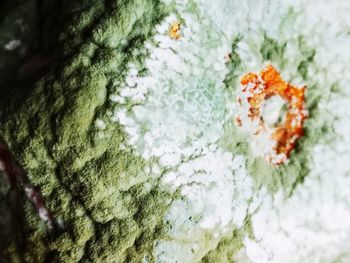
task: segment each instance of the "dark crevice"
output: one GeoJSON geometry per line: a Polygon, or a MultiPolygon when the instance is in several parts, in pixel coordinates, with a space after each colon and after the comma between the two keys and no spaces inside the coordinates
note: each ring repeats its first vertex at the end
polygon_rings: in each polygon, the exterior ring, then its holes
{"type": "MultiPolygon", "coordinates": [[[[8,215],[11,219],[10,229],[8,225],[0,225],[1,229],[0,232],[3,236],[3,238],[11,238],[11,241],[16,244],[16,250],[20,251],[24,250],[26,246],[25,237],[25,232],[23,227],[24,225],[24,212],[22,208],[23,206],[24,193],[16,187],[11,187],[5,197],[0,194],[0,202],[5,202],[7,206],[7,210],[9,211],[9,215],[8,215]],[[15,235],[8,235],[4,234],[4,231],[8,231],[12,229],[12,233],[15,233],[15,235]]],[[[0,242],[0,250],[1,252],[4,248],[1,246],[6,245],[6,239],[0,242]]],[[[23,261],[23,254],[18,255],[23,261]]],[[[0,176],[4,176],[1,173],[0,176]]],[[[1,263],[1,256],[0,261],[1,263]]]]}

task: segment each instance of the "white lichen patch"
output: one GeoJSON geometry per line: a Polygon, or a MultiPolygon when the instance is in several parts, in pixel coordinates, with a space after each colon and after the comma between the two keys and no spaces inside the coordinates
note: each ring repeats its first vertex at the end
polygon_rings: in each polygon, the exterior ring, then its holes
{"type": "MultiPolygon", "coordinates": [[[[344,151],[343,142],[330,145],[317,145],[312,153],[313,168],[302,186],[298,187],[291,198],[285,199],[282,192],[277,193],[274,197],[265,198],[265,200],[258,210],[252,217],[252,225],[254,232],[255,240],[245,238],[246,253],[252,262],[301,262],[305,261],[318,262],[333,262],[336,258],[341,262],[347,262],[350,256],[349,252],[350,224],[344,219],[350,216],[348,188],[350,184],[349,178],[350,170],[346,163],[350,153],[348,149],[344,151]]],[[[348,146],[350,140],[346,140],[348,146]]],[[[346,121],[350,121],[349,116],[346,121]]]]}
{"type": "Polygon", "coordinates": [[[225,94],[222,81],[227,73],[225,66],[224,54],[230,50],[229,42],[224,42],[221,34],[208,25],[207,30],[203,30],[198,25],[204,18],[198,19],[195,15],[188,13],[183,13],[181,18],[182,22],[181,29],[181,37],[175,41],[167,34],[169,26],[174,21],[178,20],[178,16],[170,15],[156,28],[157,34],[145,44],[149,56],[144,63],[148,73],[144,76],[138,76],[138,70],[131,62],[129,66],[129,71],[119,93],[111,95],[111,100],[118,103],[123,99],[136,104],[128,114],[122,107],[116,110],[114,118],[124,125],[129,137],[129,144],[136,148],[140,155],[147,159],[151,157],[159,157],[162,165],[172,167],[178,165],[180,161],[194,155],[198,155],[205,146],[218,140],[222,134],[222,129],[225,117],[225,94]],[[206,50],[208,45],[212,47],[210,51],[206,50]]]}
{"type": "Polygon", "coordinates": [[[95,122],[96,129],[97,128],[102,130],[106,129],[107,125],[103,120],[99,119],[98,118],[95,122]]]}
{"type": "Polygon", "coordinates": [[[9,42],[4,46],[5,50],[12,51],[18,48],[22,45],[21,40],[15,39],[13,40],[12,40],[9,42]]]}
{"type": "MultiPolygon", "coordinates": [[[[350,169],[348,162],[350,154],[350,116],[348,108],[350,101],[349,79],[350,39],[348,33],[350,22],[348,2],[312,1],[293,0],[281,1],[246,1],[226,0],[215,1],[199,0],[197,4],[179,1],[163,1],[176,7],[173,14],[167,17],[155,29],[155,35],[146,41],[144,50],[138,50],[146,56],[145,64],[140,65],[135,61],[130,62],[125,80],[117,84],[117,92],[109,97],[115,104],[114,111],[109,114],[110,119],[121,124],[129,139],[122,148],[132,148],[135,153],[147,160],[157,160],[156,164],[145,168],[145,174],[161,179],[160,183],[172,192],[180,191],[180,197],[173,201],[163,221],[170,228],[165,238],[155,242],[154,254],[158,262],[198,262],[209,251],[215,249],[219,241],[233,230],[243,226],[244,219],[251,218],[252,236],[247,234],[243,241],[244,249],[234,258],[240,262],[318,262],[349,261],[350,224],[345,221],[350,215],[350,200],[348,192],[350,169]],[[251,175],[245,169],[245,157],[237,156],[220,149],[217,142],[222,139],[224,124],[233,120],[238,110],[235,102],[225,89],[223,82],[228,72],[226,60],[234,39],[239,39],[235,46],[235,54],[241,61],[235,72],[239,77],[248,72],[258,72],[271,62],[279,69],[283,79],[297,86],[305,85],[309,87],[307,98],[318,101],[317,121],[310,115],[310,120],[316,129],[327,123],[334,131],[333,135],[319,134],[320,138],[311,138],[319,141],[305,161],[311,164],[310,172],[289,197],[283,188],[273,195],[265,188],[255,188],[251,175]],[[168,34],[169,27],[176,21],[182,24],[179,38],[171,38],[168,34]],[[262,47],[266,39],[274,39],[275,49],[264,51],[262,47]],[[300,65],[308,60],[307,74],[300,73],[300,65]],[[331,114],[333,123],[322,117],[331,114]],[[338,93],[330,90],[333,85],[337,86],[338,93]]],[[[274,99],[265,105],[263,116],[273,127],[280,115],[282,102],[274,99]]],[[[233,94],[239,86],[237,78],[236,85],[231,87],[233,94]]]]}
{"type": "Polygon", "coordinates": [[[350,39],[344,35],[347,31],[350,20],[346,17],[346,13],[350,6],[345,0],[334,4],[326,1],[307,3],[302,1],[293,3],[298,15],[291,25],[291,34],[296,33],[304,35],[307,43],[315,48],[315,61],[310,68],[309,83],[317,83],[321,93],[320,110],[326,119],[327,114],[331,114],[333,122],[334,138],[330,143],[320,137],[320,143],[314,147],[309,157],[311,164],[310,171],[302,185],[298,186],[291,197],[286,198],[282,190],[273,196],[263,197],[264,201],[252,216],[252,223],[255,239],[246,238],[244,242],[244,251],[250,262],[348,262],[350,258],[349,250],[350,226],[344,219],[349,217],[350,211],[349,195],[348,191],[350,170],[348,162],[350,155],[350,132],[349,128],[350,118],[348,107],[350,103],[350,89],[347,84],[349,80],[349,64],[350,54],[345,47],[350,44],[350,39]],[[336,82],[340,94],[331,93],[331,87],[336,82]]]}
{"type": "Polygon", "coordinates": [[[279,96],[274,96],[267,100],[266,101],[262,107],[262,115],[264,122],[267,126],[272,127],[276,126],[279,122],[280,117],[284,115],[283,108],[286,104],[284,100],[279,96]]]}
{"type": "Polygon", "coordinates": [[[234,158],[231,153],[219,151],[209,151],[204,155],[180,165],[176,171],[167,173],[163,178],[164,183],[174,190],[181,189],[182,198],[173,202],[166,216],[165,220],[171,227],[167,233],[167,239],[158,242],[155,253],[159,262],[168,262],[170,257],[176,262],[196,262],[210,250],[215,248],[221,237],[230,233],[234,227],[242,227],[248,207],[248,203],[252,192],[252,182],[249,176],[247,176],[245,166],[245,160],[241,155],[234,158]],[[179,253],[174,253],[174,249],[180,249],[179,253]]]}
{"type": "Polygon", "coordinates": [[[163,175],[161,182],[173,192],[180,189],[182,198],[173,202],[163,222],[171,226],[167,240],[158,240],[154,253],[159,262],[166,262],[176,254],[175,258],[180,262],[196,262],[209,251],[216,247],[222,236],[227,235],[236,227],[242,227],[248,208],[248,203],[251,193],[252,182],[245,170],[245,159],[241,156],[234,156],[217,148],[217,142],[223,135],[223,125],[232,117],[232,113],[228,108],[232,106],[227,103],[225,87],[223,82],[228,72],[225,57],[231,50],[231,40],[224,34],[216,29],[214,24],[198,10],[188,7],[179,7],[180,17],[174,14],[166,17],[164,21],[156,27],[156,35],[145,44],[148,55],[144,65],[147,74],[139,74],[144,70],[131,61],[125,82],[120,84],[121,89],[109,98],[118,105],[111,118],[123,125],[128,137],[128,147],[133,147],[139,155],[148,160],[155,156],[160,162],[149,169],[154,176],[161,176],[161,171],[165,168],[169,171],[163,175]],[[181,30],[179,39],[172,39],[168,34],[169,27],[176,21],[181,21],[181,30]],[[130,110],[124,108],[120,98],[133,105],[130,110]]]}

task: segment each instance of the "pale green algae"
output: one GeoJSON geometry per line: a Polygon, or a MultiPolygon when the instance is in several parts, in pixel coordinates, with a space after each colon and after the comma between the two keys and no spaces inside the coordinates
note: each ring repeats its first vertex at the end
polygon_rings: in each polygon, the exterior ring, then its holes
{"type": "Polygon", "coordinates": [[[234,230],[226,236],[222,238],[215,249],[210,251],[200,260],[204,263],[216,262],[225,263],[235,262],[235,257],[243,247],[243,240],[246,235],[250,238],[254,238],[253,231],[251,227],[251,222],[249,216],[247,216],[243,227],[239,229],[234,230]]]}
{"type": "MultiPolygon", "coordinates": [[[[108,94],[112,88],[112,83],[116,76],[122,78],[124,67],[132,56],[132,51],[140,47],[145,39],[149,38],[155,25],[167,12],[158,1],[121,1],[104,3],[87,1],[72,14],[72,19],[61,33],[59,37],[65,61],[55,71],[39,80],[30,94],[25,100],[16,101],[7,108],[1,123],[1,136],[8,144],[34,184],[40,188],[48,206],[61,224],[64,230],[51,236],[47,234],[44,224],[39,219],[31,204],[20,194],[20,206],[23,206],[22,216],[17,223],[12,224],[14,228],[21,228],[20,235],[9,239],[7,246],[1,248],[0,257],[11,262],[126,262],[140,262],[145,256],[152,261],[153,241],[162,236],[164,231],[163,217],[173,197],[158,185],[157,178],[150,176],[144,170],[154,159],[147,162],[135,155],[131,149],[120,150],[119,145],[125,141],[125,136],[118,124],[112,123],[104,116],[109,107],[108,94]],[[105,139],[99,136],[100,132],[94,125],[96,119],[103,119],[108,125],[104,131],[105,139]]],[[[0,197],[7,199],[13,190],[5,189],[0,197]]],[[[4,207],[3,215],[15,217],[10,211],[9,207],[4,207]]],[[[69,8],[74,9],[73,3],[69,8]]]]}

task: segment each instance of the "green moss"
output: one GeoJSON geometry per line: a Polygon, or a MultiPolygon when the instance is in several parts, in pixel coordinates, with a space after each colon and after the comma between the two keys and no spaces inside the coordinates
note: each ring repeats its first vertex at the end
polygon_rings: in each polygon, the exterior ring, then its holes
{"type": "Polygon", "coordinates": [[[270,38],[265,34],[264,39],[261,45],[260,52],[262,56],[262,58],[266,61],[276,61],[281,62],[283,59],[283,57],[287,43],[285,42],[280,44],[277,40],[270,38]]]}
{"type": "Polygon", "coordinates": [[[308,76],[308,67],[312,62],[313,64],[314,55],[315,57],[316,52],[315,50],[307,46],[307,45],[303,37],[299,37],[298,44],[299,42],[299,48],[301,52],[301,53],[305,59],[300,62],[297,68],[298,71],[304,80],[307,80],[308,76]]]}
{"type": "Polygon", "coordinates": [[[235,37],[231,46],[230,60],[227,64],[227,69],[228,67],[229,72],[224,81],[226,88],[228,88],[235,84],[237,78],[239,77],[237,72],[239,72],[241,68],[242,61],[237,52],[237,45],[242,38],[241,34],[240,36],[235,37]]]}
{"type": "Polygon", "coordinates": [[[245,219],[243,227],[239,229],[234,229],[230,234],[225,237],[221,239],[216,248],[210,251],[202,258],[201,262],[206,263],[213,262],[228,263],[235,262],[235,256],[243,246],[243,240],[245,237],[254,238],[253,230],[252,229],[250,215],[248,215],[245,219]]]}
{"type": "Polygon", "coordinates": [[[231,236],[223,238],[219,243],[216,248],[208,253],[201,261],[201,262],[205,263],[216,262],[225,263],[229,263],[234,262],[234,256],[243,246],[242,239],[243,241],[244,234],[243,230],[237,230],[233,231],[231,236]]]}
{"type": "Polygon", "coordinates": [[[63,230],[53,236],[48,235],[45,226],[38,217],[32,206],[21,193],[24,203],[23,222],[17,224],[23,228],[22,239],[25,244],[24,249],[19,249],[18,243],[14,239],[0,252],[15,262],[17,257],[24,258],[25,262],[61,262],[96,261],[111,262],[127,260],[142,259],[145,254],[152,258],[153,241],[163,235],[163,217],[173,198],[157,186],[157,180],[144,172],[155,160],[146,161],[136,156],[130,149],[120,150],[119,145],[127,140],[120,126],[106,119],[106,112],[111,109],[107,98],[114,78],[122,78],[128,60],[135,59],[133,51],[143,45],[143,41],[152,35],[154,26],[165,14],[165,8],[157,1],[121,1],[107,10],[100,2],[84,2],[77,6],[66,8],[67,14],[72,15],[71,21],[67,20],[60,35],[60,41],[64,42],[61,52],[66,57],[60,65],[59,70],[52,72],[37,82],[31,93],[23,103],[14,102],[7,110],[8,114],[2,120],[1,136],[10,146],[16,157],[23,166],[34,184],[40,187],[49,208],[63,225],[63,230]],[[95,127],[95,119],[103,119],[107,124],[103,139],[98,135],[102,132],[95,127]]]}
{"type": "Polygon", "coordinates": [[[145,0],[129,1],[123,0],[125,1],[119,1],[116,8],[112,11],[110,15],[103,18],[92,31],[92,36],[95,43],[111,48],[121,47],[133,34],[135,29],[138,32],[146,32],[153,28],[154,24],[143,23],[141,28],[139,27],[134,27],[135,23],[142,20],[151,14],[153,19],[156,16],[160,17],[163,13],[155,13],[154,10],[159,10],[161,7],[158,1],[145,0]]]}

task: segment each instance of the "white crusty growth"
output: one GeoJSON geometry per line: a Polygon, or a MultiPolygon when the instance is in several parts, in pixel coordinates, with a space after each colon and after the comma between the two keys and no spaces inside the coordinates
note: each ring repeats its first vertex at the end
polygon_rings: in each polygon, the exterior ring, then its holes
{"type": "MultiPolygon", "coordinates": [[[[132,147],[137,154],[148,160],[155,159],[157,169],[151,169],[172,192],[180,188],[181,198],[174,201],[164,219],[171,227],[166,239],[156,242],[154,252],[158,262],[197,262],[210,250],[215,249],[220,239],[234,229],[241,227],[247,215],[251,217],[253,236],[247,234],[243,241],[244,247],[236,257],[239,262],[329,262],[335,261],[346,262],[350,261],[350,224],[347,219],[350,215],[349,176],[350,136],[350,110],[349,66],[350,56],[349,49],[350,1],[306,1],[298,0],[276,1],[201,0],[191,4],[184,0],[166,1],[167,5],[173,3],[176,10],[156,27],[155,36],[145,42],[145,49],[139,51],[147,56],[144,65],[130,61],[128,75],[123,83],[117,83],[117,92],[109,97],[115,104],[115,110],[110,115],[112,120],[120,123],[128,135],[128,147],[132,147]],[[272,62],[281,70],[282,78],[298,87],[302,84],[316,87],[314,91],[319,97],[319,125],[324,125],[322,115],[332,114],[334,135],[330,140],[322,140],[312,149],[308,161],[311,165],[311,171],[289,198],[282,188],[275,194],[269,193],[265,188],[255,189],[250,175],[245,168],[245,157],[232,155],[219,147],[218,142],[224,136],[224,123],[232,122],[237,111],[234,100],[227,94],[223,82],[228,72],[225,57],[230,52],[233,41],[238,36],[240,40],[235,51],[241,62],[239,69],[235,72],[238,76],[250,72],[258,72],[272,62]],[[261,47],[265,36],[285,44],[284,56],[273,61],[265,61],[261,53],[261,47]],[[299,63],[309,57],[300,46],[300,39],[304,39],[307,46],[315,50],[314,61],[308,67],[308,78],[304,81],[298,70],[299,63]],[[168,34],[169,27],[176,21],[181,21],[180,39],[172,39],[168,34]],[[340,94],[330,90],[336,84],[340,94]]],[[[275,122],[276,116],[271,114],[271,122],[275,122]]],[[[102,123],[95,123],[99,128],[103,128],[102,123]]]]}

